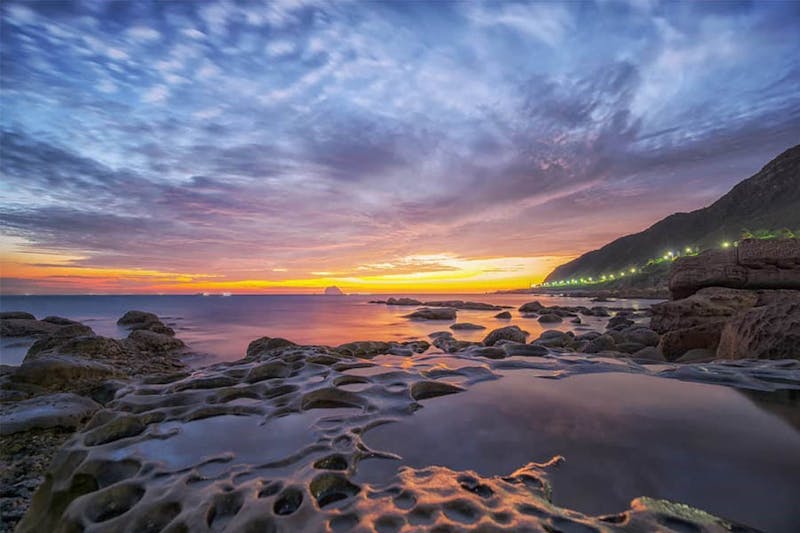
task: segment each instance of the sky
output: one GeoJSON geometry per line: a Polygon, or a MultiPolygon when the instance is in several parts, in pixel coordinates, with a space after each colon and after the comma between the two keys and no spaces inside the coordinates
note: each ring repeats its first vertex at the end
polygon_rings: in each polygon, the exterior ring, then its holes
{"type": "Polygon", "coordinates": [[[74,293],[315,292],[334,284],[349,292],[467,292],[524,287],[541,280],[556,266],[620,236],[643,229],[672,212],[694,210],[710,203],[800,139],[800,2],[456,2],[370,2],[280,0],[269,2],[3,2],[0,6],[0,286],[2,293],[74,293]]]}

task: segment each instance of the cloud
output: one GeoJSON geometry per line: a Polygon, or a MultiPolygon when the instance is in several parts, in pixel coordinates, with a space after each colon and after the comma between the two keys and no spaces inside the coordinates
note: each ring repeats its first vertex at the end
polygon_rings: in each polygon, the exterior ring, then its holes
{"type": "Polygon", "coordinates": [[[152,28],[144,26],[134,26],[126,32],[133,40],[141,42],[149,42],[161,39],[161,34],[156,30],[152,28]]]}
{"type": "Polygon", "coordinates": [[[161,103],[165,101],[169,96],[169,89],[163,85],[159,85],[151,88],[144,92],[142,96],[142,101],[148,103],[161,103]]]}
{"type": "Polygon", "coordinates": [[[565,35],[572,25],[572,17],[564,5],[543,3],[539,4],[519,4],[510,2],[499,4],[474,4],[468,13],[470,19],[479,26],[499,26],[509,28],[540,41],[552,47],[557,46],[563,39],[565,35]]]}
{"type": "Polygon", "coordinates": [[[275,58],[291,54],[296,50],[296,46],[293,42],[286,40],[279,40],[277,41],[273,41],[267,44],[266,49],[268,55],[275,58]]]}
{"type": "Polygon", "coordinates": [[[166,268],[256,279],[277,272],[329,272],[376,275],[479,267],[509,274],[521,263],[464,263],[482,258],[570,255],[646,225],[664,213],[703,206],[800,137],[800,45],[788,27],[800,14],[789,2],[743,6],[512,3],[492,4],[432,3],[377,4],[371,9],[320,1],[258,4],[233,2],[157,3],[140,11],[132,24],[109,5],[6,3],[1,7],[6,25],[0,48],[2,115],[0,210],[4,234],[22,238],[32,250],[80,251],[81,266],[166,268]]]}

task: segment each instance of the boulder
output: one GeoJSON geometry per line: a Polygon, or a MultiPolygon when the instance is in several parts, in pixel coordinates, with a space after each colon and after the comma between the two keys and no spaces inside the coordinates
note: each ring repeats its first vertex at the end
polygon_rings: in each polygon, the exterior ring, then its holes
{"type": "Polygon", "coordinates": [[[602,332],[591,330],[584,333],[576,336],[576,340],[581,341],[590,341],[602,335],[602,332]]]}
{"type": "Polygon", "coordinates": [[[409,298],[395,298],[391,297],[386,300],[386,305],[412,306],[419,306],[424,304],[421,301],[409,298]]]}
{"type": "Polygon", "coordinates": [[[588,354],[614,350],[616,346],[614,338],[607,334],[603,334],[590,341],[586,347],[581,351],[588,354]]]}
{"type": "Polygon", "coordinates": [[[65,344],[67,340],[77,337],[87,337],[95,336],[94,332],[90,327],[77,323],[62,327],[46,337],[38,340],[29,348],[26,357],[32,357],[41,352],[52,350],[57,348],[65,344]]]}
{"type": "Polygon", "coordinates": [[[657,346],[660,341],[660,335],[648,327],[634,325],[620,331],[623,337],[626,342],[639,343],[648,346],[657,346]]]}
{"type": "Polygon", "coordinates": [[[511,319],[512,317],[511,313],[507,311],[503,311],[495,315],[494,318],[499,319],[511,319]]]}
{"type": "Polygon", "coordinates": [[[517,326],[508,326],[496,329],[490,332],[483,340],[483,344],[487,346],[494,346],[498,341],[503,340],[511,341],[521,343],[525,343],[526,339],[529,334],[527,331],[522,330],[517,326]]]}
{"type": "Polygon", "coordinates": [[[392,344],[387,342],[375,341],[353,341],[355,342],[346,343],[336,347],[334,351],[345,355],[363,358],[369,358],[388,353],[392,348],[392,344]]]}
{"type": "Polygon", "coordinates": [[[36,320],[35,316],[31,314],[26,312],[16,311],[7,311],[5,312],[0,312],[0,320],[9,319],[17,319],[32,320],[36,320]]]}
{"type": "Polygon", "coordinates": [[[546,307],[538,301],[534,301],[526,303],[519,307],[519,312],[524,313],[537,313],[546,307]]]}
{"type": "Polygon", "coordinates": [[[726,359],[755,358],[760,359],[782,359],[791,358],[800,359],[800,299],[753,308],[740,314],[723,326],[717,352],[717,358],[726,359]]]}
{"type": "Polygon", "coordinates": [[[564,347],[572,344],[575,340],[574,334],[570,332],[564,332],[556,330],[545,330],[533,343],[538,345],[548,347],[564,347]]]}
{"type": "Polygon", "coordinates": [[[686,352],[692,349],[706,349],[712,351],[716,350],[719,343],[721,335],[725,322],[711,322],[702,325],[670,331],[661,336],[658,347],[668,361],[673,361],[678,359],[686,352]]]}
{"type": "Polygon", "coordinates": [[[333,349],[338,353],[352,357],[360,357],[366,359],[370,359],[378,355],[387,354],[408,356],[418,353],[422,353],[431,346],[428,342],[424,341],[390,342],[374,341],[357,341],[345,343],[333,349]]]}
{"type": "Polygon", "coordinates": [[[634,325],[634,321],[629,318],[627,314],[619,313],[610,319],[607,324],[606,329],[611,330],[618,330],[620,331],[634,325]]]}
{"type": "Polygon", "coordinates": [[[503,359],[507,357],[507,353],[505,347],[511,345],[509,344],[502,347],[494,346],[483,346],[475,345],[467,348],[461,353],[473,357],[484,357],[490,359],[503,359]]]}
{"type": "Polygon", "coordinates": [[[481,346],[481,343],[456,339],[448,332],[438,332],[441,333],[433,337],[433,345],[446,353],[453,353],[461,351],[474,346],[481,346]]]}
{"type": "Polygon", "coordinates": [[[128,335],[127,342],[139,351],[161,353],[177,350],[185,347],[185,344],[181,340],[169,335],[155,332],[148,329],[136,329],[128,335]]]}
{"type": "Polygon", "coordinates": [[[562,317],[557,314],[553,313],[547,313],[542,315],[537,319],[541,323],[559,323],[563,321],[562,317]]]}
{"type": "Polygon", "coordinates": [[[669,281],[669,288],[673,299],[685,298],[705,287],[723,287],[739,289],[800,289],[800,239],[746,239],[739,242],[737,247],[723,250],[709,250],[698,255],[680,258],[673,263],[669,281]]]}
{"type": "Polygon", "coordinates": [[[130,311],[118,320],[117,324],[126,327],[131,330],[145,330],[154,332],[162,335],[175,336],[174,330],[163,323],[158,316],[152,313],[140,311],[130,311]]]}
{"type": "Polygon", "coordinates": [[[456,310],[452,308],[421,308],[410,314],[403,316],[406,318],[417,320],[456,320],[456,310]]]}
{"type": "Polygon", "coordinates": [[[487,328],[481,325],[470,323],[455,323],[450,326],[450,329],[457,330],[482,330],[487,328]]]}
{"type": "Polygon", "coordinates": [[[695,294],[681,300],[671,301],[653,305],[650,326],[653,330],[659,333],[702,325],[714,322],[726,321],[739,312],[754,306],[759,299],[758,292],[717,287],[702,288],[695,294]]]}
{"type": "Polygon", "coordinates": [[[531,357],[540,357],[548,354],[549,350],[545,346],[538,344],[522,344],[509,342],[502,345],[502,348],[508,357],[516,356],[531,357]]]}
{"type": "Polygon", "coordinates": [[[80,390],[84,388],[94,386],[101,381],[115,377],[122,377],[122,373],[117,371],[112,365],[75,356],[65,355],[41,355],[32,359],[26,359],[11,377],[12,381],[36,385],[51,390],[80,390]]]}
{"type": "Polygon", "coordinates": [[[633,354],[633,357],[637,359],[641,359],[649,361],[663,362],[665,359],[663,355],[657,347],[648,346],[638,351],[633,354]]]}
{"type": "Polygon", "coordinates": [[[715,359],[714,352],[704,348],[696,348],[689,350],[680,357],[676,362],[681,363],[694,363],[709,362],[715,359]]]}
{"type": "Polygon", "coordinates": [[[633,354],[647,347],[644,344],[636,342],[624,342],[616,344],[616,350],[624,353],[633,354]]]}
{"type": "MultiPolygon", "coordinates": [[[[85,335],[62,337],[54,335],[40,343],[35,343],[26,354],[25,361],[47,355],[66,355],[75,356],[87,359],[121,360],[127,359],[128,355],[122,342],[114,339],[92,335],[85,335]]],[[[67,326],[72,328],[77,326],[67,326]]]]}
{"type": "Polygon", "coordinates": [[[43,322],[47,322],[58,325],[65,326],[80,324],[80,322],[69,319],[63,317],[55,316],[49,316],[42,319],[43,322]]]}
{"type": "Polygon", "coordinates": [[[34,429],[41,429],[60,428],[72,430],[76,429],[95,412],[101,408],[99,404],[88,398],[70,393],[58,393],[36,397],[11,404],[4,404],[0,416],[0,435],[8,435],[34,429]]]}
{"type": "Polygon", "coordinates": [[[132,310],[125,313],[117,322],[118,325],[125,326],[132,326],[145,324],[155,322],[162,322],[157,315],[153,313],[135,310],[132,310]]]}
{"type": "Polygon", "coordinates": [[[284,338],[271,338],[265,336],[250,342],[246,351],[246,358],[252,358],[257,357],[273,350],[295,345],[296,344],[284,338]]]}
{"type": "Polygon", "coordinates": [[[26,318],[5,318],[0,320],[0,337],[31,337],[47,335],[51,334],[61,327],[57,324],[26,318]]]}

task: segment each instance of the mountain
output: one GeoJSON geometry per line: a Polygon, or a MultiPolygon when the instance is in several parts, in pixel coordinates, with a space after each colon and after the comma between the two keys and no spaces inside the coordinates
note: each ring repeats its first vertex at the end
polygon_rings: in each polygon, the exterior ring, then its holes
{"type": "Polygon", "coordinates": [[[800,232],[800,144],[787,150],[771,161],[753,176],[744,180],[710,206],[687,213],[676,213],[661,220],[642,232],[622,237],[596,250],[591,251],[557,268],[546,277],[546,282],[585,277],[598,277],[603,274],[613,273],[644,265],[649,259],[661,257],[668,250],[683,250],[687,247],[704,249],[718,246],[724,241],[733,241],[739,239],[743,232],[775,231],[784,228],[800,232]]]}

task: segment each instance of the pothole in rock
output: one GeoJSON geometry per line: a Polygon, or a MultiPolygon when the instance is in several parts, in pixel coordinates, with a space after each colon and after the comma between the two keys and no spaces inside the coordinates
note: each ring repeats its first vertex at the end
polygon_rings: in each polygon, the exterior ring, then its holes
{"type": "Polygon", "coordinates": [[[335,502],[349,498],[355,495],[360,491],[360,487],[352,483],[344,476],[340,474],[329,473],[325,473],[317,476],[312,480],[309,487],[312,494],[316,500],[318,505],[322,508],[335,502]]]}
{"type": "Polygon", "coordinates": [[[295,487],[289,487],[280,494],[273,506],[273,511],[278,515],[289,515],[295,512],[300,506],[303,500],[303,494],[301,490],[295,487]]]}

